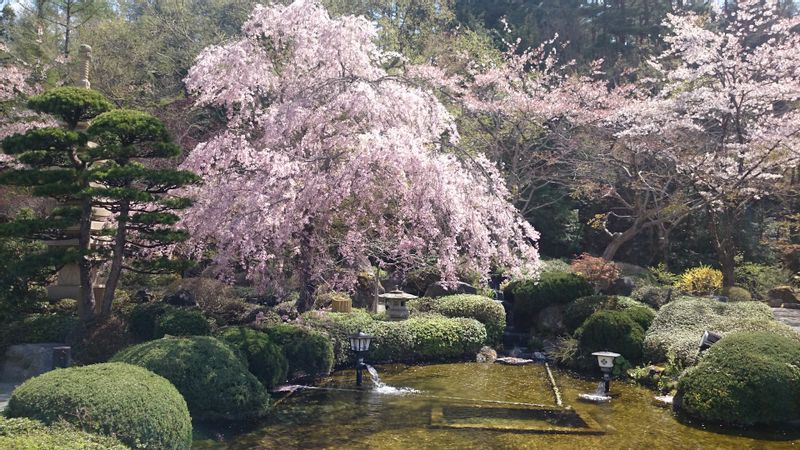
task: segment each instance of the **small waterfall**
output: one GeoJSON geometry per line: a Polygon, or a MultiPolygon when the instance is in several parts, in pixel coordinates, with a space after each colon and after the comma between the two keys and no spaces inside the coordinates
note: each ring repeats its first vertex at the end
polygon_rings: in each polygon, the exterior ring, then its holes
{"type": "Polygon", "coordinates": [[[376,369],[370,365],[366,365],[368,371],[371,377],[372,382],[375,386],[375,387],[379,389],[387,387],[386,386],[386,384],[382,382],[382,381],[376,369]]]}
{"type": "Polygon", "coordinates": [[[412,388],[398,388],[389,386],[382,381],[376,369],[369,365],[365,365],[370,375],[372,382],[375,387],[374,392],[377,392],[381,394],[394,395],[400,395],[407,394],[417,393],[421,392],[412,388]]]}
{"type": "Polygon", "coordinates": [[[605,384],[602,380],[598,385],[594,392],[590,393],[579,394],[578,398],[584,401],[596,403],[602,403],[610,401],[612,397],[605,393],[605,384]]]}
{"type": "Polygon", "coordinates": [[[598,385],[594,393],[595,395],[602,396],[606,396],[605,387],[605,382],[601,381],[598,385]]]}

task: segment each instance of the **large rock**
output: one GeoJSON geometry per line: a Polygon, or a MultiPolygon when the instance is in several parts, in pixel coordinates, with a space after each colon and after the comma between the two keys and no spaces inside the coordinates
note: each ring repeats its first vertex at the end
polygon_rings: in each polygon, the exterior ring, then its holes
{"type": "Polygon", "coordinates": [[[497,352],[490,347],[484,345],[480,350],[476,356],[476,362],[483,363],[492,363],[496,361],[497,357],[497,352]]]}
{"type": "Polygon", "coordinates": [[[443,282],[439,281],[428,286],[425,292],[424,296],[429,298],[434,297],[438,297],[457,294],[477,294],[477,289],[469,284],[462,282],[457,282],[455,286],[451,287],[447,287],[443,282]]]}
{"type": "Polygon", "coordinates": [[[190,291],[185,289],[179,289],[174,293],[165,297],[164,298],[164,302],[171,305],[175,306],[184,307],[194,307],[199,306],[194,294],[190,291]]]}
{"type": "Polygon", "coordinates": [[[137,304],[148,303],[154,301],[154,296],[150,290],[145,288],[146,289],[141,289],[137,291],[131,298],[132,302],[137,304]]]}
{"type": "Polygon", "coordinates": [[[635,279],[633,277],[626,276],[616,279],[606,291],[608,295],[630,296],[636,287],[635,279]]]}
{"type": "Polygon", "coordinates": [[[43,343],[41,344],[22,344],[9,346],[0,365],[0,381],[7,382],[20,382],[32,377],[42,374],[53,369],[53,348],[66,345],[61,343],[43,343]]]}
{"type": "Polygon", "coordinates": [[[647,268],[640,266],[623,262],[615,262],[615,263],[619,269],[622,276],[641,276],[646,275],[650,272],[647,268]]]}
{"type": "Polygon", "coordinates": [[[800,298],[795,290],[789,286],[778,286],[768,291],[769,302],[771,306],[779,306],[782,304],[800,304],[800,298]]]}
{"type": "Polygon", "coordinates": [[[562,333],[566,330],[563,317],[564,309],[563,305],[554,305],[545,308],[538,313],[534,326],[538,333],[554,335],[562,333]]]}
{"type": "Polygon", "coordinates": [[[535,361],[531,359],[520,358],[514,357],[502,357],[496,359],[495,362],[506,365],[522,365],[533,364],[535,361]]]}

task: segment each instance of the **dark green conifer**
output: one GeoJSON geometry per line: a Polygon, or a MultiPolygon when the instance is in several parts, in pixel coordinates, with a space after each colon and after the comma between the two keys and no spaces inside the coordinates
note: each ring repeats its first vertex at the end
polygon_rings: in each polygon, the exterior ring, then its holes
{"type": "Polygon", "coordinates": [[[37,111],[50,114],[62,120],[64,127],[36,129],[4,139],[1,147],[6,154],[13,155],[22,166],[0,174],[0,184],[24,187],[34,196],[56,199],[59,203],[49,214],[39,217],[23,216],[0,226],[0,236],[35,241],[77,238],[77,248],[49,246],[37,253],[38,260],[57,268],[69,263],[78,263],[80,270],[81,297],[79,301],[79,314],[84,322],[94,319],[95,301],[91,287],[100,262],[111,260],[111,266],[101,310],[102,317],[108,315],[121,272],[125,268],[159,272],[181,268],[184,264],[162,257],[147,257],[154,252],[144,251],[186,240],[185,232],[172,228],[179,218],[173,212],[191,205],[188,199],[169,195],[170,190],[198,182],[198,177],[186,171],[148,168],[143,162],[151,158],[170,158],[180,154],[180,148],[172,143],[164,124],[142,111],[113,110],[113,105],[98,92],[81,88],[63,87],[50,90],[29,100],[29,107],[37,111]],[[113,226],[93,237],[91,227],[93,207],[105,208],[114,214],[113,226]],[[135,262],[125,266],[125,256],[136,255],[135,262]],[[80,125],[90,120],[88,128],[80,125]]]}

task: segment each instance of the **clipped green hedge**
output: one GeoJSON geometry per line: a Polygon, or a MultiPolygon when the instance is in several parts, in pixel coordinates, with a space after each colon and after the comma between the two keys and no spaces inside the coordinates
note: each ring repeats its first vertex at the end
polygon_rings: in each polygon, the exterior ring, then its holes
{"type": "Polygon", "coordinates": [[[315,378],[327,375],[331,372],[334,362],[333,346],[330,340],[322,333],[293,325],[283,324],[266,328],[269,338],[281,348],[288,363],[288,373],[291,378],[315,378]]]}
{"type": "Polygon", "coordinates": [[[154,338],[159,338],[166,335],[177,336],[198,336],[209,335],[211,332],[211,327],[209,322],[200,310],[191,309],[169,308],[157,318],[154,333],[154,338]]]}
{"type": "Polygon", "coordinates": [[[644,344],[644,354],[646,358],[655,363],[668,361],[670,354],[675,362],[684,367],[694,365],[697,360],[699,340],[705,330],[719,332],[723,334],[737,331],[766,330],[788,337],[798,335],[790,327],[775,320],[771,310],[767,305],[759,302],[744,302],[722,303],[710,298],[680,297],[660,308],[647,332],[644,344]]]}
{"type": "Polygon", "coordinates": [[[197,336],[182,338],[163,338],[130,347],[115,355],[112,361],[121,362],[142,366],[162,376],[172,382],[185,399],[193,418],[197,420],[242,420],[262,417],[266,414],[269,402],[269,396],[264,387],[255,376],[251,374],[245,364],[232,349],[218,339],[206,336],[197,336]]]}
{"type": "Polygon", "coordinates": [[[709,349],[696,366],[687,370],[679,380],[678,395],[680,408],[690,415],[705,421],[748,426],[760,424],[777,424],[800,419],[800,345],[797,340],[767,332],[735,333],[725,337],[709,349]]]}
{"type": "Polygon", "coordinates": [[[633,319],[636,323],[640,325],[644,331],[647,331],[651,325],[655,317],[655,312],[650,308],[643,305],[639,306],[635,306],[629,307],[622,309],[623,312],[633,319]]]}
{"type": "Polygon", "coordinates": [[[150,340],[155,338],[157,324],[159,318],[167,312],[175,309],[174,307],[162,302],[152,302],[136,305],[131,311],[129,320],[130,324],[130,331],[138,338],[144,340],[150,340]]]}
{"type": "Polygon", "coordinates": [[[434,313],[414,316],[404,321],[387,321],[375,320],[367,313],[362,310],[355,310],[350,313],[329,313],[317,311],[304,314],[302,320],[306,326],[325,332],[333,342],[336,366],[346,366],[354,364],[354,355],[350,352],[348,337],[359,331],[363,331],[374,336],[367,359],[371,362],[378,363],[401,362],[427,362],[471,359],[487,340],[486,327],[475,319],[463,318],[449,318],[434,313]]]}
{"type": "Polygon", "coordinates": [[[602,310],[591,315],[575,333],[583,353],[587,355],[597,351],[612,351],[620,354],[629,362],[636,363],[642,360],[642,346],[645,336],[644,330],[626,311],[602,310]]]}
{"type": "Polygon", "coordinates": [[[502,340],[503,333],[506,326],[506,313],[501,303],[480,295],[461,294],[463,295],[453,295],[436,298],[422,298],[409,301],[408,305],[411,310],[436,313],[448,317],[458,317],[471,318],[479,321],[485,326],[489,344],[499,344],[502,340]]]}
{"type": "Polygon", "coordinates": [[[271,341],[266,333],[245,327],[228,327],[219,332],[216,337],[243,354],[247,361],[249,369],[266,387],[270,388],[278,385],[287,379],[288,363],[283,351],[280,346],[271,341]]]}
{"type": "Polygon", "coordinates": [[[301,323],[308,328],[322,332],[331,341],[334,358],[334,366],[339,367],[346,365],[350,365],[355,361],[349,346],[349,336],[359,331],[372,332],[374,328],[372,316],[364,310],[354,308],[350,313],[330,313],[319,311],[307,312],[301,316],[301,323]]]}
{"type": "Polygon", "coordinates": [[[8,417],[27,417],[51,424],[63,419],[91,432],[107,435],[112,435],[133,448],[187,449],[191,448],[192,426],[186,403],[181,395],[169,381],[143,368],[121,363],[106,363],[51,371],[27,381],[13,391],[5,412],[8,417]]]}
{"type": "Polygon", "coordinates": [[[0,350],[4,350],[7,346],[25,343],[58,343],[67,341],[79,325],[79,319],[71,315],[49,314],[31,314],[18,321],[3,325],[0,329],[0,350]]]}
{"type": "Polygon", "coordinates": [[[582,277],[574,273],[558,272],[547,272],[542,274],[538,282],[532,281],[524,281],[512,283],[511,290],[513,301],[512,315],[514,323],[519,329],[528,330],[534,325],[538,313],[549,306],[556,305],[565,305],[581,297],[592,295],[594,291],[590,283],[582,277]]]}
{"type": "Polygon", "coordinates": [[[0,448],[8,450],[47,450],[51,449],[100,450],[128,450],[129,448],[113,437],[90,434],[65,425],[60,425],[49,427],[37,421],[25,418],[6,418],[0,415],[0,448]]]}
{"type": "Polygon", "coordinates": [[[567,305],[564,311],[564,323],[568,331],[572,332],[581,326],[586,319],[596,312],[602,310],[615,310],[624,311],[630,315],[644,330],[647,330],[655,316],[655,311],[651,308],[631,298],[622,296],[592,295],[593,296],[582,297],[567,305]]]}

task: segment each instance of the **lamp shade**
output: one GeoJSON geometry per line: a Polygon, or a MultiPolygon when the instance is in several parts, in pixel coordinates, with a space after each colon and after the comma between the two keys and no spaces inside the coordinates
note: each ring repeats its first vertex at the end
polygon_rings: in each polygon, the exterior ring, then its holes
{"type": "Polygon", "coordinates": [[[702,336],[700,340],[699,347],[699,351],[703,351],[709,348],[723,337],[720,334],[706,330],[702,336]]]}
{"type": "Polygon", "coordinates": [[[349,337],[350,345],[351,350],[355,352],[365,352],[369,350],[370,343],[373,337],[360,331],[358,333],[354,334],[349,337]]]}
{"type": "Polygon", "coordinates": [[[600,367],[604,369],[608,369],[613,367],[615,358],[619,357],[621,355],[613,352],[609,352],[595,352],[591,354],[596,357],[597,357],[598,363],[600,367]]]}

